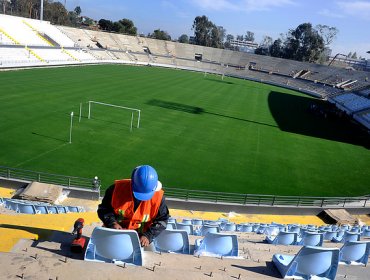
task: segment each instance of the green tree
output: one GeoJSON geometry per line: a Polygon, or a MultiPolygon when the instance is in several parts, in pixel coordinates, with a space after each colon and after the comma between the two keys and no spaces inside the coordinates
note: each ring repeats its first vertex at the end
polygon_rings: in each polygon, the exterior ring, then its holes
{"type": "Polygon", "coordinates": [[[242,35],[237,35],[236,38],[236,40],[241,41],[243,41],[244,40],[244,36],[242,35]]]}
{"type": "Polygon", "coordinates": [[[226,36],[226,32],[227,32],[225,28],[223,26],[219,26],[217,27],[221,43],[222,44],[225,40],[226,36]]]}
{"type": "Polygon", "coordinates": [[[320,24],[316,26],[316,28],[321,36],[323,38],[325,47],[329,46],[336,38],[336,37],[339,32],[339,30],[335,27],[331,27],[326,25],[322,25],[320,24]]]}
{"type": "Polygon", "coordinates": [[[211,34],[213,26],[213,23],[210,21],[208,19],[205,15],[201,16],[197,16],[194,20],[192,28],[194,31],[194,38],[195,44],[205,46],[210,46],[211,44],[211,34]]]}
{"type": "Polygon", "coordinates": [[[234,40],[234,36],[231,34],[227,34],[226,36],[226,40],[224,44],[224,48],[226,49],[230,49],[231,47],[231,41],[234,40]]]}
{"type": "Polygon", "coordinates": [[[77,6],[74,10],[74,11],[78,17],[79,16],[80,16],[82,12],[81,8],[79,7],[81,6],[77,6]]]}
{"type": "Polygon", "coordinates": [[[245,36],[244,37],[244,41],[249,41],[254,42],[255,38],[254,33],[255,32],[247,31],[245,36]]]}
{"type": "Polygon", "coordinates": [[[283,55],[283,43],[281,39],[278,39],[273,42],[274,43],[270,46],[269,50],[269,54],[274,57],[282,57],[283,55]]]}
{"type": "Polygon", "coordinates": [[[105,19],[100,19],[98,23],[100,28],[101,29],[107,31],[112,31],[113,25],[112,21],[105,19]]]}
{"type": "Polygon", "coordinates": [[[44,19],[49,21],[53,24],[62,25],[68,25],[69,23],[68,11],[67,11],[62,3],[58,2],[46,2],[44,5],[44,19]]]}
{"type": "Polygon", "coordinates": [[[300,61],[305,61],[312,62],[316,61],[324,50],[324,41],[318,31],[313,28],[311,23],[304,23],[299,25],[296,29],[293,29],[288,32],[286,40],[284,43],[284,50],[283,52],[284,58],[297,60],[300,61]]]}
{"type": "Polygon", "coordinates": [[[134,24],[132,20],[130,20],[125,18],[120,20],[119,21],[119,22],[121,26],[120,30],[116,32],[118,32],[133,35],[137,35],[137,29],[134,24]]]}
{"type": "Polygon", "coordinates": [[[149,36],[152,38],[160,40],[164,40],[168,41],[171,40],[171,36],[165,31],[158,29],[157,29],[149,36]]]}
{"type": "Polygon", "coordinates": [[[189,39],[188,35],[184,34],[183,34],[178,38],[178,42],[183,43],[189,43],[189,39]]]}

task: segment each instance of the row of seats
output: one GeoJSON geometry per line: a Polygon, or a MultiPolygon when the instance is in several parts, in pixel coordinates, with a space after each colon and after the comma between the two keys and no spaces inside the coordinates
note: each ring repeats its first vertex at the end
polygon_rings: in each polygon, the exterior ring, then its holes
{"type": "Polygon", "coordinates": [[[259,234],[264,234],[268,236],[275,236],[280,232],[288,232],[297,233],[298,238],[302,238],[305,232],[318,233],[323,233],[323,240],[341,240],[347,231],[351,233],[358,233],[358,234],[366,237],[370,236],[370,227],[365,225],[361,227],[357,226],[344,225],[340,226],[332,225],[321,226],[319,227],[312,225],[300,225],[292,224],[286,225],[273,223],[269,224],[259,223],[243,223],[239,224],[231,223],[226,220],[219,220],[215,221],[195,219],[183,219],[179,222],[171,217],[167,225],[167,229],[176,229],[185,230],[190,235],[205,236],[209,231],[214,233],[223,231],[234,232],[253,232],[259,234]]]}
{"type": "MultiPolygon", "coordinates": [[[[275,265],[283,277],[302,277],[309,280],[312,276],[325,277],[328,279],[335,279],[336,272],[339,264],[353,265],[367,265],[370,249],[370,242],[360,241],[348,241],[340,248],[324,248],[320,246],[304,246],[295,256],[279,254],[273,255],[272,260],[275,265]]],[[[92,234],[84,256],[85,261],[124,263],[136,265],[143,265],[143,254],[145,254],[140,246],[139,238],[137,232],[132,230],[117,230],[101,227],[96,227],[92,234]]],[[[204,238],[195,240],[195,244],[194,255],[200,256],[227,257],[238,257],[238,245],[237,236],[232,234],[218,233],[208,233],[204,238]]],[[[183,230],[173,230],[165,229],[154,241],[155,250],[159,252],[164,252],[186,254],[190,253],[189,241],[187,232],[183,230]]]]}
{"type": "Polygon", "coordinates": [[[354,93],[343,93],[345,94],[338,95],[332,98],[332,100],[344,106],[350,110],[350,111],[354,112],[366,109],[370,109],[370,99],[367,98],[363,96],[358,95],[354,93]]]}
{"type": "Polygon", "coordinates": [[[72,206],[52,205],[48,203],[31,201],[25,200],[14,199],[4,198],[0,198],[0,205],[2,205],[6,208],[14,211],[18,213],[29,214],[57,214],[73,212],[77,213],[85,211],[83,207],[79,206],[72,206]]]}
{"type": "Polygon", "coordinates": [[[338,267],[339,264],[356,265],[367,265],[370,251],[370,242],[351,241],[346,243],[340,248],[327,248],[311,246],[304,246],[296,255],[274,254],[272,260],[274,264],[284,279],[285,278],[296,278],[300,277],[304,279],[310,279],[313,277],[320,279],[335,279],[338,267]]]}

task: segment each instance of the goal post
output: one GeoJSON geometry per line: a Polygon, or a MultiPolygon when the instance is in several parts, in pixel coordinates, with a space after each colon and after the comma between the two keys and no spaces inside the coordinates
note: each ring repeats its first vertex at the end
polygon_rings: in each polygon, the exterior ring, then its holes
{"type": "Polygon", "coordinates": [[[92,114],[92,104],[102,105],[104,106],[113,107],[121,109],[123,109],[131,111],[131,124],[130,126],[132,130],[132,127],[134,119],[134,113],[137,113],[137,126],[135,127],[139,128],[140,126],[141,110],[134,108],[133,108],[122,106],[111,104],[94,101],[88,101],[88,119],[90,119],[92,114]]]}

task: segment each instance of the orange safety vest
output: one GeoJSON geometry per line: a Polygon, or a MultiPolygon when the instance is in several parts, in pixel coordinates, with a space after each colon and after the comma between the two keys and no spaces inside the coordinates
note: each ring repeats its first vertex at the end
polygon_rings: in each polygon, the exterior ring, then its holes
{"type": "Polygon", "coordinates": [[[124,179],[122,180],[116,180],[111,203],[115,213],[117,217],[117,221],[123,228],[136,230],[141,233],[145,232],[152,225],[153,221],[157,215],[162,199],[164,193],[163,190],[156,191],[151,199],[147,201],[141,201],[138,207],[134,213],[134,199],[132,190],[131,179],[124,179]]]}

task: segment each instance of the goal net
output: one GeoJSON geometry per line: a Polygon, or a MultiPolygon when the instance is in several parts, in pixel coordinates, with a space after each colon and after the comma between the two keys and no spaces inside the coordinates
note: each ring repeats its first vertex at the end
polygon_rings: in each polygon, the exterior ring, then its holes
{"type": "Polygon", "coordinates": [[[107,107],[114,108],[127,111],[131,113],[130,115],[131,119],[130,124],[130,131],[136,124],[136,128],[140,128],[140,124],[141,110],[134,108],[105,103],[94,101],[88,101],[88,119],[91,119],[93,114],[93,110],[95,113],[95,106],[103,106],[107,107]]]}

